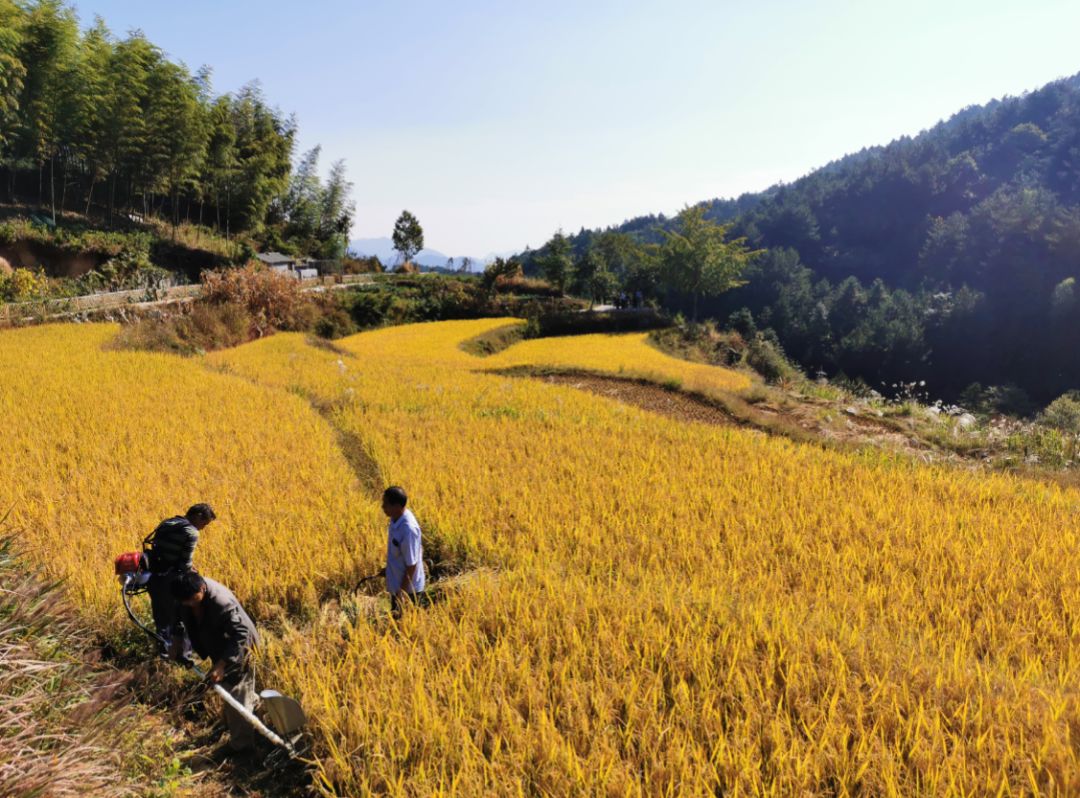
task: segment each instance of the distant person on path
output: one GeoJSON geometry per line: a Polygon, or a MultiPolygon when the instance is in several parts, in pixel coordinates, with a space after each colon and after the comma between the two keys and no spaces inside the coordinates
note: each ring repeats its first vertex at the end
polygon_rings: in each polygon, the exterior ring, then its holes
{"type": "MultiPolygon", "coordinates": [[[[253,710],[257,701],[252,663],[252,650],[259,642],[255,625],[233,593],[226,587],[193,571],[189,571],[173,579],[171,586],[172,596],[179,605],[179,619],[191,647],[202,657],[212,659],[213,665],[207,677],[210,681],[220,684],[248,710],[253,710]]],[[[229,747],[237,753],[252,747],[255,732],[250,723],[226,703],[223,714],[229,731],[229,747]]],[[[179,660],[183,657],[184,642],[178,634],[172,643],[170,655],[179,660]]]]}
{"type": "Polygon", "coordinates": [[[179,576],[193,570],[193,554],[199,539],[199,533],[217,517],[209,504],[199,503],[189,508],[185,515],[165,519],[144,541],[144,551],[149,547],[147,554],[151,577],[147,586],[155,625],[158,635],[163,638],[167,650],[172,638],[176,607],[170,589],[172,582],[179,576]]]}
{"type": "Polygon", "coordinates": [[[401,487],[391,486],[384,491],[382,499],[382,509],[389,519],[386,572],[386,587],[391,596],[391,611],[396,618],[400,615],[402,603],[406,598],[415,602],[422,598],[426,583],[423,559],[422,531],[411,510],[406,509],[407,495],[401,487]]]}

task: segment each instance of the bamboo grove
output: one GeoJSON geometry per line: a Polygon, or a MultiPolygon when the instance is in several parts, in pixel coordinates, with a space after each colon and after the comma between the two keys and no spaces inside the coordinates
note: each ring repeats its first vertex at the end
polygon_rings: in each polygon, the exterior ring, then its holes
{"type": "Polygon", "coordinates": [[[114,326],[45,327],[0,333],[0,496],[30,556],[59,579],[103,635],[122,629],[110,572],[111,554],[132,547],[159,518],[199,497],[222,509],[197,551],[199,568],[233,587],[266,632],[259,673],[299,697],[312,717],[316,781],[324,794],[461,795],[895,795],[1074,794],[1080,787],[1077,684],[1079,679],[1077,492],[1016,478],[925,465],[874,451],[844,453],[739,429],[678,422],[568,387],[498,373],[512,364],[602,369],[667,381],[677,376],[700,392],[742,390],[745,376],[665,358],[631,335],[527,342],[488,359],[466,354],[460,343],[510,320],[416,324],[355,335],[331,349],[285,333],[200,359],[111,351],[114,326]],[[356,577],[377,568],[386,540],[377,491],[386,483],[404,484],[447,584],[436,603],[392,623],[350,591],[356,577]]]}
{"type": "Polygon", "coordinates": [[[139,30],[118,39],[99,17],[83,31],[73,10],[62,0],[36,0],[26,3],[0,0],[0,193],[8,202],[35,201],[55,215],[69,210],[110,219],[159,217],[175,224],[184,221],[214,226],[223,235],[263,232],[268,225],[287,237],[307,238],[307,248],[328,258],[343,255],[352,212],[343,162],[334,163],[325,187],[318,184],[318,147],[303,156],[294,178],[292,161],[297,121],[270,105],[256,81],[231,94],[214,95],[209,66],[192,73],[185,64],[172,61],[139,30]]]}

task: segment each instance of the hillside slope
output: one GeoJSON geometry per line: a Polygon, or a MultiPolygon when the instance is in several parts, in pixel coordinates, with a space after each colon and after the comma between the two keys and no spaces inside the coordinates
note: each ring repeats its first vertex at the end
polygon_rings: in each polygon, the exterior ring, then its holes
{"type": "MultiPolygon", "coordinates": [[[[925,380],[936,395],[956,397],[969,383],[1015,383],[1042,402],[1080,384],[1080,309],[1074,281],[1080,274],[1080,78],[1077,74],[1021,96],[967,108],[925,132],[844,157],[796,181],[734,200],[708,200],[709,216],[733,224],[732,235],[746,235],[752,245],[772,250],[749,275],[750,284],[713,302],[707,310],[720,319],[745,306],[759,325],[773,328],[788,351],[806,367],[861,377],[870,383],[925,380]]],[[[673,220],[651,216],[630,220],[616,229],[646,240],[657,240],[657,228],[670,226],[673,220]]],[[[576,252],[584,252],[598,231],[584,231],[573,237],[576,252]]],[[[667,292],[667,302],[677,308],[681,300],[667,292]]]]}

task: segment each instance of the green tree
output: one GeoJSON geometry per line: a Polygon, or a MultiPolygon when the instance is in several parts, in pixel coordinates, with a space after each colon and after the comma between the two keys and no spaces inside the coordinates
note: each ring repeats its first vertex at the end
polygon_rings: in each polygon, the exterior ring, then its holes
{"type": "Polygon", "coordinates": [[[62,211],[66,206],[66,197],[68,160],[82,171],[86,181],[85,214],[90,212],[95,186],[107,177],[108,143],[105,138],[105,130],[110,78],[109,69],[114,44],[111,34],[99,16],[83,36],[65,83],[66,94],[64,115],[67,121],[67,157],[65,161],[65,175],[61,203],[62,211]]]}
{"type": "Polygon", "coordinates": [[[561,294],[565,294],[573,274],[573,263],[571,257],[571,244],[560,228],[543,247],[538,262],[545,279],[557,287],[561,294]]]}
{"type": "Polygon", "coordinates": [[[574,265],[574,287],[576,292],[589,298],[591,310],[596,303],[610,296],[619,283],[611,270],[601,248],[594,242],[574,265]]]}
{"type": "Polygon", "coordinates": [[[485,292],[492,293],[501,279],[513,279],[522,275],[522,269],[520,263],[513,258],[507,259],[497,257],[485,267],[481,280],[485,292]]]}
{"type": "Polygon", "coordinates": [[[65,77],[69,72],[69,64],[74,57],[78,34],[77,21],[72,10],[64,6],[62,0],[39,0],[30,7],[22,30],[19,62],[30,67],[23,81],[19,105],[22,124],[18,128],[18,148],[22,156],[38,167],[38,202],[44,201],[43,178],[44,164],[50,164],[50,200],[55,223],[55,192],[54,165],[60,142],[60,110],[65,77]]]}
{"type": "MultiPolygon", "coordinates": [[[[215,226],[217,230],[222,231],[222,211],[225,206],[222,198],[229,196],[232,179],[236,169],[236,130],[232,123],[231,99],[224,95],[216,99],[209,110],[208,119],[209,136],[202,183],[204,196],[212,199],[215,215],[215,226]]],[[[200,207],[200,220],[203,211],[200,207]]]]}
{"type": "Polygon", "coordinates": [[[652,297],[656,295],[659,278],[657,253],[659,248],[654,244],[644,244],[632,235],[611,230],[607,230],[594,237],[592,247],[598,252],[612,275],[620,286],[631,295],[639,293],[644,297],[652,297]]]}
{"type": "Polygon", "coordinates": [[[242,88],[231,102],[231,119],[235,130],[234,165],[229,171],[226,186],[226,228],[258,232],[262,230],[272,204],[283,197],[287,191],[292,171],[291,159],[295,137],[296,127],[294,118],[284,118],[267,104],[259,84],[253,83],[242,88]]]}
{"type": "Polygon", "coordinates": [[[284,199],[285,213],[288,219],[287,234],[292,237],[307,241],[313,240],[319,232],[323,189],[318,176],[318,163],[322,147],[316,146],[302,156],[292,176],[287,194],[284,199]]]}
{"type": "Polygon", "coordinates": [[[355,203],[351,200],[352,183],[346,179],[346,169],[344,159],[333,162],[321,197],[319,234],[320,244],[318,255],[326,259],[338,259],[344,256],[347,249],[349,233],[355,213],[355,203]]]}
{"type": "Polygon", "coordinates": [[[26,68],[20,58],[22,38],[22,28],[25,18],[21,9],[9,0],[0,0],[0,158],[6,159],[6,148],[11,142],[18,120],[19,101],[23,91],[23,82],[26,76],[26,68]]]}
{"type": "MultiPolygon", "coordinates": [[[[0,0],[0,175],[9,198],[15,199],[16,188],[32,186],[35,177],[37,201],[65,211],[70,193],[81,195],[82,206],[89,215],[105,182],[109,217],[140,204],[144,215],[169,215],[175,231],[186,207],[188,219],[197,201],[201,224],[207,204],[213,207],[218,228],[259,234],[269,225],[279,235],[287,220],[285,196],[290,186],[296,122],[267,104],[257,84],[246,86],[234,95],[213,96],[208,67],[192,75],[185,65],[170,60],[137,29],[118,42],[99,17],[81,34],[75,14],[68,0],[0,0]]],[[[305,223],[312,251],[331,256],[342,253],[354,212],[343,163],[335,164],[305,223]]]]}
{"type": "Polygon", "coordinates": [[[665,278],[672,287],[692,297],[692,319],[697,321],[699,299],[704,296],[715,296],[745,283],[740,278],[744,268],[761,252],[747,249],[744,238],[725,240],[731,225],[719,224],[705,217],[705,209],[701,206],[685,208],[677,217],[675,230],[663,231],[664,241],[661,251],[662,267],[665,278]]]}
{"type": "Polygon", "coordinates": [[[424,238],[423,231],[416,217],[407,210],[403,210],[395,224],[392,236],[393,246],[402,256],[402,266],[408,264],[413,256],[424,248],[424,238]]]}
{"type": "Polygon", "coordinates": [[[108,91],[104,113],[103,140],[107,145],[104,154],[109,180],[108,206],[110,219],[117,211],[121,176],[126,178],[127,188],[125,205],[131,201],[133,187],[140,173],[145,172],[143,157],[149,136],[144,113],[149,68],[160,56],[160,52],[139,31],[135,31],[113,48],[108,70],[108,91]]]}
{"type": "Polygon", "coordinates": [[[169,196],[174,237],[179,218],[181,192],[186,189],[191,178],[198,174],[205,155],[208,141],[208,131],[203,119],[199,85],[183,67],[161,60],[155,64],[148,78],[148,98],[147,123],[153,134],[148,140],[147,161],[148,188],[152,191],[161,190],[169,196]]]}

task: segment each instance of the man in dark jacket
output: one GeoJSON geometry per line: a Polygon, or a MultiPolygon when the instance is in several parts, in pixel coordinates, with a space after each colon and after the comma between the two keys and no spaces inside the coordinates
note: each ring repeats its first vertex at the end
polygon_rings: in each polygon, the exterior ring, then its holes
{"type": "Polygon", "coordinates": [[[170,591],[170,586],[176,577],[193,569],[193,554],[199,538],[199,534],[216,516],[209,504],[202,503],[191,506],[184,516],[177,516],[163,520],[144,542],[151,573],[151,577],[147,585],[155,627],[168,646],[172,638],[175,621],[175,603],[170,591]]]}
{"type": "MultiPolygon", "coordinates": [[[[207,679],[221,685],[247,709],[252,710],[256,703],[255,685],[251,659],[253,647],[258,644],[259,638],[254,624],[232,592],[218,582],[203,577],[193,570],[176,576],[171,585],[172,595],[179,604],[179,619],[194,651],[202,657],[211,659],[213,664],[207,679]]],[[[249,723],[227,703],[223,708],[230,735],[229,744],[234,751],[244,751],[252,745],[255,733],[249,723]]],[[[183,657],[184,641],[177,636],[172,642],[171,653],[175,659],[183,657]]]]}

